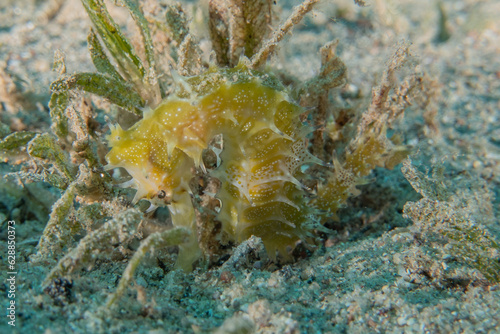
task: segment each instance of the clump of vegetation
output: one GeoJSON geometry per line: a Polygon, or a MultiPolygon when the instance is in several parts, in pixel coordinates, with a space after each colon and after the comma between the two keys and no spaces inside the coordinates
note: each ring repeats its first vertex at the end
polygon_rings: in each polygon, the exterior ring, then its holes
{"type": "MultiPolygon", "coordinates": [[[[25,178],[42,179],[63,192],[54,206],[33,261],[47,260],[49,254],[58,258],[58,263],[47,277],[45,285],[116,250],[127,256],[125,246],[138,236],[144,238],[136,253],[132,257],[116,292],[107,302],[110,307],[125,289],[146,253],[171,245],[179,245],[178,266],[189,271],[202,254],[208,260],[222,254],[226,245],[244,241],[252,235],[260,236],[272,260],[278,255],[289,260],[292,248],[301,241],[314,248],[317,230],[327,232],[322,223],[336,218],[336,213],[348,198],[359,193],[356,186],[368,182],[367,177],[376,166],[392,169],[409,154],[409,147],[400,144],[396,137],[388,139],[387,130],[409,105],[411,96],[422,88],[422,77],[413,72],[400,83],[396,82],[396,72],[407,64],[410,57],[408,44],[401,42],[383,75],[379,85],[373,89],[371,103],[367,111],[345,122],[331,122],[334,107],[327,96],[330,90],[343,84],[346,79],[346,67],[335,53],[336,42],[327,43],[320,51],[322,63],[318,75],[305,83],[294,82],[287,89],[265,64],[279,43],[319,0],[308,0],[295,8],[289,18],[272,31],[269,1],[216,0],[209,3],[210,35],[213,48],[209,64],[205,63],[196,39],[189,30],[187,15],[178,4],[167,6],[164,21],[148,20],[134,1],[124,0],[120,2],[130,13],[141,33],[142,44],[133,46],[109,14],[102,0],[81,0],[93,24],[88,37],[89,49],[97,72],[67,75],[62,53],[56,53],[55,68],[60,77],[50,86],[53,93],[50,102],[52,123],[51,134],[20,133],[7,136],[0,143],[3,149],[14,150],[26,144],[28,153],[42,168],[19,175],[25,178]],[[113,126],[108,140],[112,150],[106,155],[104,135],[107,126],[95,121],[96,110],[81,91],[99,95],[118,107],[117,118],[133,126],[127,130],[113,126]],[[172,72],[160,73],[160,62],[151,33],[152,25],[169,32],[172,72]],[[127,191],[115,186],[109,170],[116,167],[123,167],[132,178],[121,185],[138,189],[132,204],[127,199],[127,191]],[[169,207],[172,226],[162,225],[149,231],[143,227],[153,220],[151,212],[158,206],[169,207]],[[147,199],[151,204],[144,206],[140,199],[147,199]],[[330,151],[332,140],[336,152],[330,151]]],[[[117,179],[124,172],[114,172],[117,179]]]]}
{"type": "Polygon", "coordinates": [[[493,218],[493,209],[490,204],[491,194],[482,182],[473,183],[469,180],[458,177],[454,180],[447,180],[443,175],[443,168],[436,167],[431,176],[426,175],[413,166],[410,160],[405,160],[402,171],[415,190],[424,197],[417,202],[408,202],[404,208],[404,216],[411,219],[414,224],[411,229],[417,234],[420,241],[430,246],[437,252],[442,252],[441,258],[447,258],[447,262],[457,261],[477,270],[488,280],[492,283],[500,283],[500,245],[494,236],[487,229],[487,225],[493,218]],[[440,248],[431,246],[442,245],[440,248]]]}

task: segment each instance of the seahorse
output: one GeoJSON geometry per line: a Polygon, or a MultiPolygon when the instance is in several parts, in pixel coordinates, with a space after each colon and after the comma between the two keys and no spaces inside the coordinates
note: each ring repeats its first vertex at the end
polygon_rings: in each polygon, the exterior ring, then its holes
{"type": "Polygon", "coordinates": [[[192,240],[180,247],[178,266],[190,271],[193,262],[201,256],[196,235],[195,211],[191,198],[189,183],[196,168],[219,180],[221,185],[215,197],[220,203],[215,218],[222,223],[222,229],[234,242],[241,242],[253,235],[261,238],[271,259],[276,259],[276,253],[288,259],[289,249],[294,247],[297,242],[312,237],[311,230],[323,228],[318,219],[319,210],[310,205],[310,190],[302,182],[304,165],[325,163],[308,152],[306,136],[313,128],[301,122],[299,117],[306,110],[293,102],[288,91],[275,76],[268,73],[251,70],[244,62],[240,62],[235,68],[220,68],[213,66],[203,74],[192,77],[176,76],[178,90],[155,108],[144,113],[144,118],[126,131],[117,126],[112,128],[108,140],[111,149],[106,158],[108,162],[107,168],[123,167],[133,178],[126,184],[137,189],[133,202],[143,198],[150,200],[154,207],[164,204],[169,208],[173,225],[187,227],[193,231],[192,240]],[[217,158],[216,166],[208,170],[204,166],[203,153],[207,150],[212,150],[217,158]],[[222,148],[210,144],[216,136],[222,137],[222,148]]]}

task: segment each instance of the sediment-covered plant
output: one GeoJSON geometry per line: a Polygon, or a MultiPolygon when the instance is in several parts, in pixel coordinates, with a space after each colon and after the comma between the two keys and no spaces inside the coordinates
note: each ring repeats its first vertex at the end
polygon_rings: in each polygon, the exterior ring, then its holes
{"type": "MultiPolygon", "coordinates": [[[[418,236],[420,243],[435,250],[441,258],[450,263],[457,262],[461,263],[480,272],[483,277],[491,283],[500,283],[500,245],[494,235],[486,227],[494,220],[493,209],[490,203],[492,195],[483,182],[479,181],[473,182],[466,177],[456,177],[452,180],[447,180],[443,174],[443,169],[440,165],[434,169],[432,175],[427,175],[419,171],[408,158],[403,164],[402,171],[415,190],[424,197],[417,202],[409,202],[405,205],[403,215],[413,221],[412,231],[418,236]],[[435,245],[444,245],[439,248],[435,245]]],[[[471,275],[462,275],[461,280],[472,281],[471,275]]],[[[447,275],[430,275],[433,279],[440,278],[447,275]]]]}

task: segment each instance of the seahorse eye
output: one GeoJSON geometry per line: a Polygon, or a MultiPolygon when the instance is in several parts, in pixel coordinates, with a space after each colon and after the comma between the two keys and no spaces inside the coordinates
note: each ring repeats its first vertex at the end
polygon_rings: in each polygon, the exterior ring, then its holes
{"type": "Polygon", "coordinates": [[[165,198],[166,196],[166,192],[164,190],[160,190],[157,195],[158,198],[161,199],[165,198]]]}

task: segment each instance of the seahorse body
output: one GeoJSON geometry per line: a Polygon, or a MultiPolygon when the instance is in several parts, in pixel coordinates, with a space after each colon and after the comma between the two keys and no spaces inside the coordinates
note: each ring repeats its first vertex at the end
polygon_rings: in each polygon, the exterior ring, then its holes
{"type": "MultiPolygon", "coordinates": [[[[143,119],[126,131],[118,127],[113,129],[108,139],[111,150],[106,157],[109,163],[108,168],[124,167],[133,179],[133,185],[137,190],[134,201],[144,198],[154,201],[158,194],[166,195],[174,226],[186,226],[196,231],[194,210],[190,196],[189,180],[193,177],[194,168],[203,168],[203,151],[212,148],[217,155],[218,165],[208,173],[222,182],[216,197],[220,200],[220,210],[216,217],[222,224],[223,231],[233,240],[240,242],[254,235],[261,237],[271,258],[275,257],[276,251],[286,257],[288,247],[293,247],[298,240],[308,238],[311,230],[319,225],[314,218],[316,210],[310,207],[304,188],[299,179],[301,174],[300,167],[307,163],[323,163],[307,151],[305,137],[312,129],[300,122],[299,115],[305,111],[290,100],[285,89],[271,75],[250,70],[243,63],[231,69],[221,69],[213,68],[200,76],[183,79],[177,94],[166,99],[155,109],[145,114],[143,119]],[[215,136],[222,136],[223,150],[215,149],[209,145],[215,136]]],[[[200,254],[194,237],[190,243],[181,247],[178,263],[187,270],[200,254]]]]}

